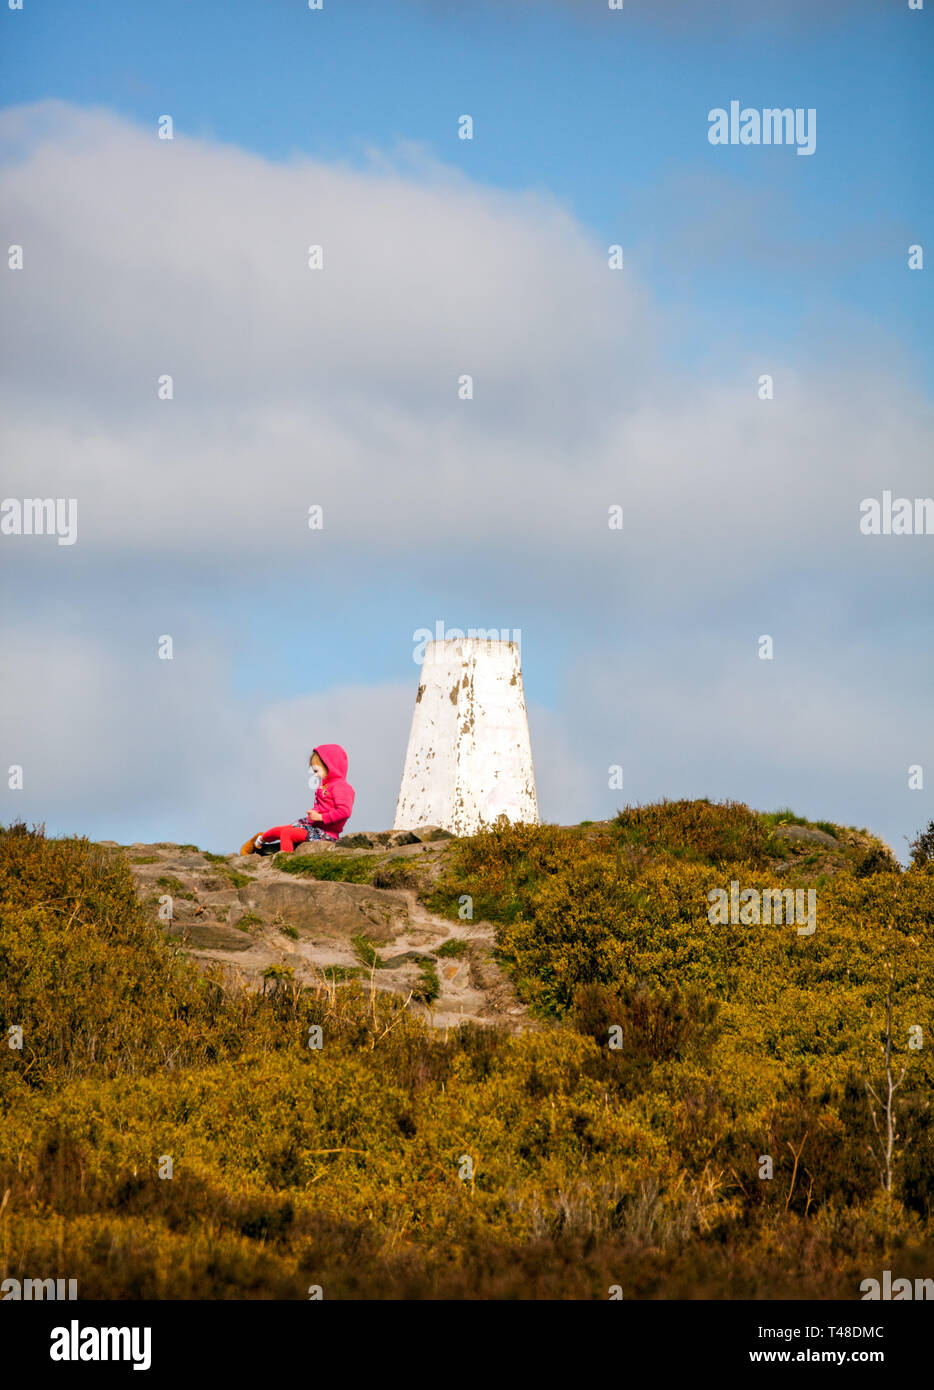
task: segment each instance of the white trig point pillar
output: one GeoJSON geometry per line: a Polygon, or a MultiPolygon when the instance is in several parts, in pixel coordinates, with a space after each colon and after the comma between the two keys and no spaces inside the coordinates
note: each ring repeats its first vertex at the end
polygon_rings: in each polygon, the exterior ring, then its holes
{"type": "Polygon", "coordinates": [[[395,829],[414,829],[423,825],[436,825],[456,835],[470,835],[504,814],[510,822],[539,822],[518,642],[470,637],[427,641],[395,818],[395,829]]]}

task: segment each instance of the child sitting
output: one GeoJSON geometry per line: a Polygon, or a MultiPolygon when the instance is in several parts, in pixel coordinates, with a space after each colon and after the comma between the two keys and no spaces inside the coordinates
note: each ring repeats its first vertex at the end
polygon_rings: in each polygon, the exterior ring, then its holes
{"type": "Polygon", "coordinates": [[[294,823],[274,827],[246,842],[241,850],[241,854],[258,853],[262,855],[280,852],[291,853],[295,845],[309,839],[326,839],[336,842],[351,814],[355,797],[355,791],[346,780],[348,756],[340,745],[321,745],[314,749],[309,762],[311,769],[321,780],[316,792],[314,808],[294,823]]]}

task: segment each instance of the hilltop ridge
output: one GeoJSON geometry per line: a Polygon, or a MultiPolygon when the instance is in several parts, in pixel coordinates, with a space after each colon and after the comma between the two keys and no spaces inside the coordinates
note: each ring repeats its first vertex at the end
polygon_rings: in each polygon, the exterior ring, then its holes
{"type": "MultiPolygon", "coordinates": [[[[413,831],[352,832],[335,844],[315,840],[299,845],[291,856],[216,855],[189,844],[99,842],[106,848],[125,851],[141,902],[172,940],[196,961],[221,966],[231,984],[262,989],[270,979],[288,979],[306,985],[364,979],[372,988],[399,996],[434,1026],[444,1028],[471,1020],[517,1031],[535,1025],[497,958],[494,923],[442,916],[427,905],[443,873],[446,856],[458,839],[437,827],[421,827],[413,831]],[[171,919],[165,918],[167,900],[171,900],[171,919]]],[[[761,841],[759,858],[777,882],[814,883],[825,877],[898,867],[891,849],[869,832],[809,821],[788,811],[755,818],[761,841]]],[[[703,827],[686,819],[679,841],[670,824],[653,826],[640,807],[615,820],[552,828],[557,832],[578,834],[588,846],[619,834],[619,849],[633,867],[667,855],[696,857],[705,847],[703,827]]],[[[718,852],[749,853],[748,826],[742,826],[747,838],[731,842],[728,829],[718,852]]],[[[710,802],[663,804],[681,807],[709,807],[710,802]]]]}
{"type": "Polygon", "coordinates": [[[81,1298],[305,1298],[312,1282],[330,1298],[601,1298],[622,1278],[626,1298],[848,1298],[897,1251],[900,1276],[929,1274],[934,1226],[934,1120],[929,1038],[934,1027],[934,825],[921,835],[907,870],[869,833],[727,803],[680,801],[625,809],[613,820],[570,827],[501,824],[470,838],[396,840],[390,831],[267,861],[205,853],[191,845],[118,846],[13,826],[0,831],[0,1009],[11,1043],[0,1051],[0,1268],[11,1278],[73,1276],[81,1298]],[[802,937],[790,923],[712,922],[707,893],[736,879],[744,888],[815,885],[817,932],[802,937]],[[886,1068],[890,1050],[900,1082],[891,1112],[901,1140],[886,1153],[886,1068]]]}
{"type": "MultiPolygon", "coordinates": [[[[395,995],[435,1027],[446,1028],[470,1020],[517,1030],[531,1025],[494,953],[494,927],[489,921],[450,921],[428,910],[417,892],[438,878],[444,849],[453,838],[433,826],[417,832],[366,832],[347,835],[337,846],[315,840],[298,846],[291,856],[213,855],[190,845],[136,843],[123,848],[142,904],[171,940],[197,961],[222,967],[230,984],[263,989],[270,980],[292,980],[301,985],[340,985],[355,979],[379,991],[395,995]],[[171,920],[163,918],[170,899],[171,920]]],[[[105,848],[122,848],[104,841],[105,848]]]]}

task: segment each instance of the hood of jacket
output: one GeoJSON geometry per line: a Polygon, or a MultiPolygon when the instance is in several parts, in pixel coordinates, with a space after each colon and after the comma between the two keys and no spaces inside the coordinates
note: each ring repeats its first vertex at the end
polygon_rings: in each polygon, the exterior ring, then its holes
{"type": "Polygon", "coordinates": [[[345,780],[348,768],[348,757],[343,747],[335,744],[324,744],[314,748],[312,753],[316,753],[327,768],[327,780],[337,778],[345,780]]]}

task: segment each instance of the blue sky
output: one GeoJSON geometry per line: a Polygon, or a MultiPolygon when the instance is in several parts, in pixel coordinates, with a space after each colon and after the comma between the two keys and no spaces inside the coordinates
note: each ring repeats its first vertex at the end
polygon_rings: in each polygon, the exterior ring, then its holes
{"type": "MultiPolygon", "coordinates": [[[[930,138],[932,41],[929,15],[890,3],[854,4],[823,21],[769,5],[770,15],[735,23],[708,13],[704,27],[654,24],[648,3],[597,22],[600,4],[440,5],[331,0],[319,14],[291,0],[251,6],[212,0],[151,6],[103,1],[90,8],[48,3],[8,17],[3,82],[8,106],[54,96],[86,105],[104,105],[144,124],[168,110],[182,130],[284,162],[297,154],[364,167],[366,149],[414,139],[482,183],[507,189],[540,188],[559,198],[604,242],[622,241],[663,302],[678,305],[689,286],[697,313],[725,316],[742,338],[795,341],[802,315],[847,309],[885,318],[931,386],[930,300],[893,250],[929,227],[934,206],[934,163],[930,138]],[[706,112],[735,98],[745,105],[817,108],[819,137],[817,156],[790,159],[788,149],[715,148],[708,144],[706,112]],[[695,250],[704,259],[704,276],[695,276],[684,230],[711,210],[688,202],[681,180],[709,180],[734,214],[715,243],[695,250]],[[469,109],[478,126],[472,143],[452,139],[453,117],[469,109]],[[767,198],[760,223],[749,224],[743,195],[767,198]],[[800,251],[794,283],[787,280],[786,242],[800,251]],[[742,239],[744,231],[766,234],[761,255],[742,239]]],[[[702,360],[703,328],[695,323],[687,351],[702,360]]]]}
{"type": "Polygon", "coordinates": [[[626,800],[711,794],[873,826],[904,854],[904,838],[933,816],[930,793],[906,790],[906,766],[921,762],[934,780],[930,601],[934,537],[859,537],[852,519],[862,496],[931,493],[931,269],[908,271],[907,246],[932,243],[932,15],[895,4],[772,5],[757,19],[744,5],[628,4],[619,15],[585,2],[298,4],[42,4],[2,14],[4,234],[28,248],[26,289],[5,280],[5,497],[81,489],[82,544],[62,550],[4,546],[5,641],[15,666],[5,760],[31,768],[23,792],[5,792],[0,813],[123,841],[161,837],[228,849],[260,819],[290,819],[304,810],[300,752],[309,741],[347,741],[361,824],[390,824],[414,692],[411,633],[420,626],[520,628],[542,814],[559,822],[613,813],[606,766],[623,763],[626,800]],[[817,151],[709,145],[707,111],[740,104],[816,109],[817,151]],[[319,302],[295,256],[324,227],[334,272],[319,302]],[[151,398],[155,374],[175,368],[179,389],[170,415],[151,398]],[[446,393],[459,371],[478,373],[469,416],[446,393]],[[151,668],[154,633],[177,634],[173,669],[151,668]],[[302,511],[318,499],[329,520],[310,551],[302,511]],[[626,503],[625,546],[599,521],[613,501],[626,503]],[[626,269],[610,283],[605,248],[621,243],[626,269]],[[775,664],[754,658],[759,633],[776,634],[775,664]],[[759,373],[776,374],[775,402],[756,400],[759,373]],[[164,112],[175,121],[171,148],[153,135],[164,112]],[[462,112],[476,121],[473,141],[455,138],[462,112]]]}

